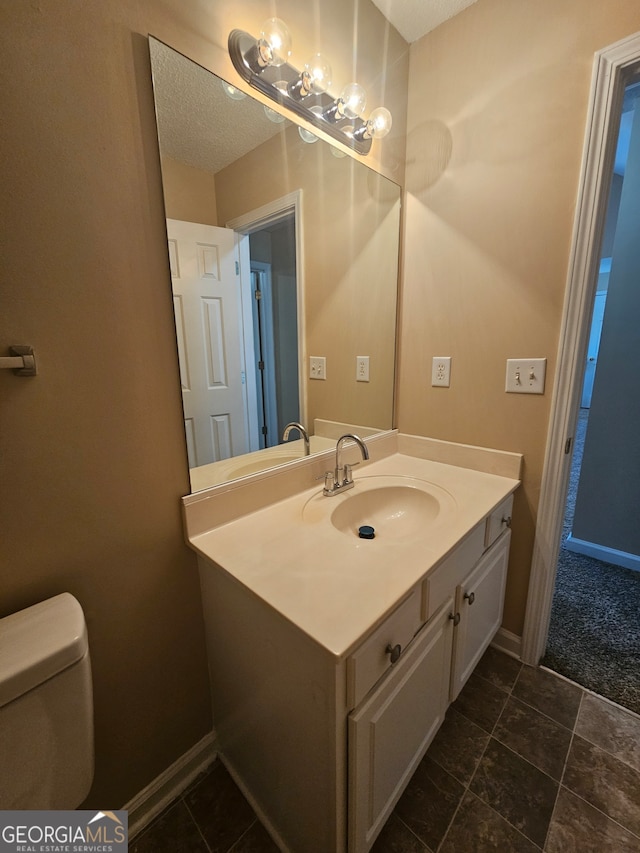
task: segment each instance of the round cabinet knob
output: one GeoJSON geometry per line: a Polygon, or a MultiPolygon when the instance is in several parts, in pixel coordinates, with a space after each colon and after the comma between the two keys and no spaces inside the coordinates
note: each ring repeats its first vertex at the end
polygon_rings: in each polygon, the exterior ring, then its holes
{"type": "Polygon", "coordinates": [[[399,658],[402,652],[402,648],[400,644],[396,644],[395,646],[388,644],[386,648],[386,653],[390,655],[390,660],[393,665],[399,658]]]}
{"type": "Polygon", "coordinates": [[[474,604],[475,598],[475,594],[476,593],[473,592],[469,593],[465,593],[464,595],[464,599],[468,601],[470,606],[474,604]]]}
{"type": "Polygon", "coordinates": [[[450,615],[449,613],[449,619],[453,621],[455,627],[459,624],[460,620],[460,613],[454,613],[456,614],[451,613],[450,615]]]}
{"type": "Polygon", "coordinates": [[[506,525],[510,529],[512,524],[512,520],[511,516],[506,516],[501,519],[502,523],[506,525]]]}

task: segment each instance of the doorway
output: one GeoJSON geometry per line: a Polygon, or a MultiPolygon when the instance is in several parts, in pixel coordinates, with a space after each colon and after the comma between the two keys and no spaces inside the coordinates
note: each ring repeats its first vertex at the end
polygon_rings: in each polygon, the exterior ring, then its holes
{"type": "Polygon", "coordinates": [[[573,452],[555,582],[548,639],[542,665],[640,714],[640,635],[637,622],[640,603],[640,534],[636,531],[640,490],[635,484],[640,470],[640,412],[629,399],[625,367],[615,368],[622,355],[633,359],[634,347],[640,357],[633,293],[640,275],[640,254],[628,240],[640,231],[640,84],[630,84],[625,89],[594,298],[580,403],[573,443],[573,452]]]}
{"type": "MultiPolygon", "coordinates": [[[[575,437],[582,392],[588,341],[603,242],[605,217],[615,156],[617,131],[625,90],[629,85],[638,81],[640,70],[640,33],[596,53],[586,140],[569,272],[568,286],[543,477],[521,654],[523,661],[535,665],[542,659],[546,648],[569,481],[572,445],[575,437]]],[[[637,621],[632,629],[637,632],[637,621]]]]}
{"type": "Polygon", "coordinates": [[[303,369],[305,353],[304,292],[301,228],[302,191],[298,190],[228,222],[227,227],[233,229],[237,236],[244,333],[245,376],[249,421],[249,439],[251,451],[275,446],[281,442],[284,428],[288,423],[297,421],[306,426],[307,406],[303,369]]]}
{"type": "Polygon", "coordinates": [[[297,297],[295,251],[295,225],[292,214],[287,214],[276,222],[249,234],[250,283],[253,326],[253,361],[247,360],[247,370],[253,370],[257,397],[259,444],[261,449],[274,446],[280,443],[285,426],[300,419],[297,308],[297,297]]]}

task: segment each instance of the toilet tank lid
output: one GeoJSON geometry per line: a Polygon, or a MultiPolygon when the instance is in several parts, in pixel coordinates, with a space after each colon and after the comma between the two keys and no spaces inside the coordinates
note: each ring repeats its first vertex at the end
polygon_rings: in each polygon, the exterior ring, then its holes
{"type": "Polygon", "coordinates": [[[5,705],[82,659],[88,649],[87,631],[83,611],[78,601],[70,593],[64,593],[0,619],[0,706],[5,705]]]}

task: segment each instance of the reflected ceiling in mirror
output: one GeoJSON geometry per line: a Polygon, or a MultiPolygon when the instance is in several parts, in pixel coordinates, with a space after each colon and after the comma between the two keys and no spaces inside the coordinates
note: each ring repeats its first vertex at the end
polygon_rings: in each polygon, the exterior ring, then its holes
{"type": "Polygon", "coordinates": [[[310,435],[310,453],[327,450],[344,431],[367,435],[393,428],[400,201],[400,187],[334,146],[314,136],[154,38],[149,37],[169,244],[170,265],[192,492],[301,458],[307,450],[300,429],[289,430],[289,441],[282,443],[286,425],[300,423],[310,435]],[[368,375],[362,368],[363,356],[368,362],[368,375]]]}

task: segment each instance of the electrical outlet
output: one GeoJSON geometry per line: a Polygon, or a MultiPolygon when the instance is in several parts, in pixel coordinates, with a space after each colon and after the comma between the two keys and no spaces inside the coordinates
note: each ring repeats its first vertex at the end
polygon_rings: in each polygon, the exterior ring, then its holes
{"type": "Polygon", "coordinates": [[[450,387],[450,379],[451,357],[433,357],[432,364],[432,386],[450,387]]]}
{"type": "Polygon", "coordinates": [[[532,359],[507,359],[507,365],[505,387],[506,392],[515,393],[544,394],[546,367],[546,358],[534,358],[532,359]]]}
{"type": "Polygon", "coordinates": [[[310,379],[315,379],[326,380],[326,357],[309,357],[310,370],[309,375],[310,379]]]}
{"type": "Polygon", "coordinates": [[[369,356],[356,356],[356,381],[365,382],[369,382],[369,356]]]}

